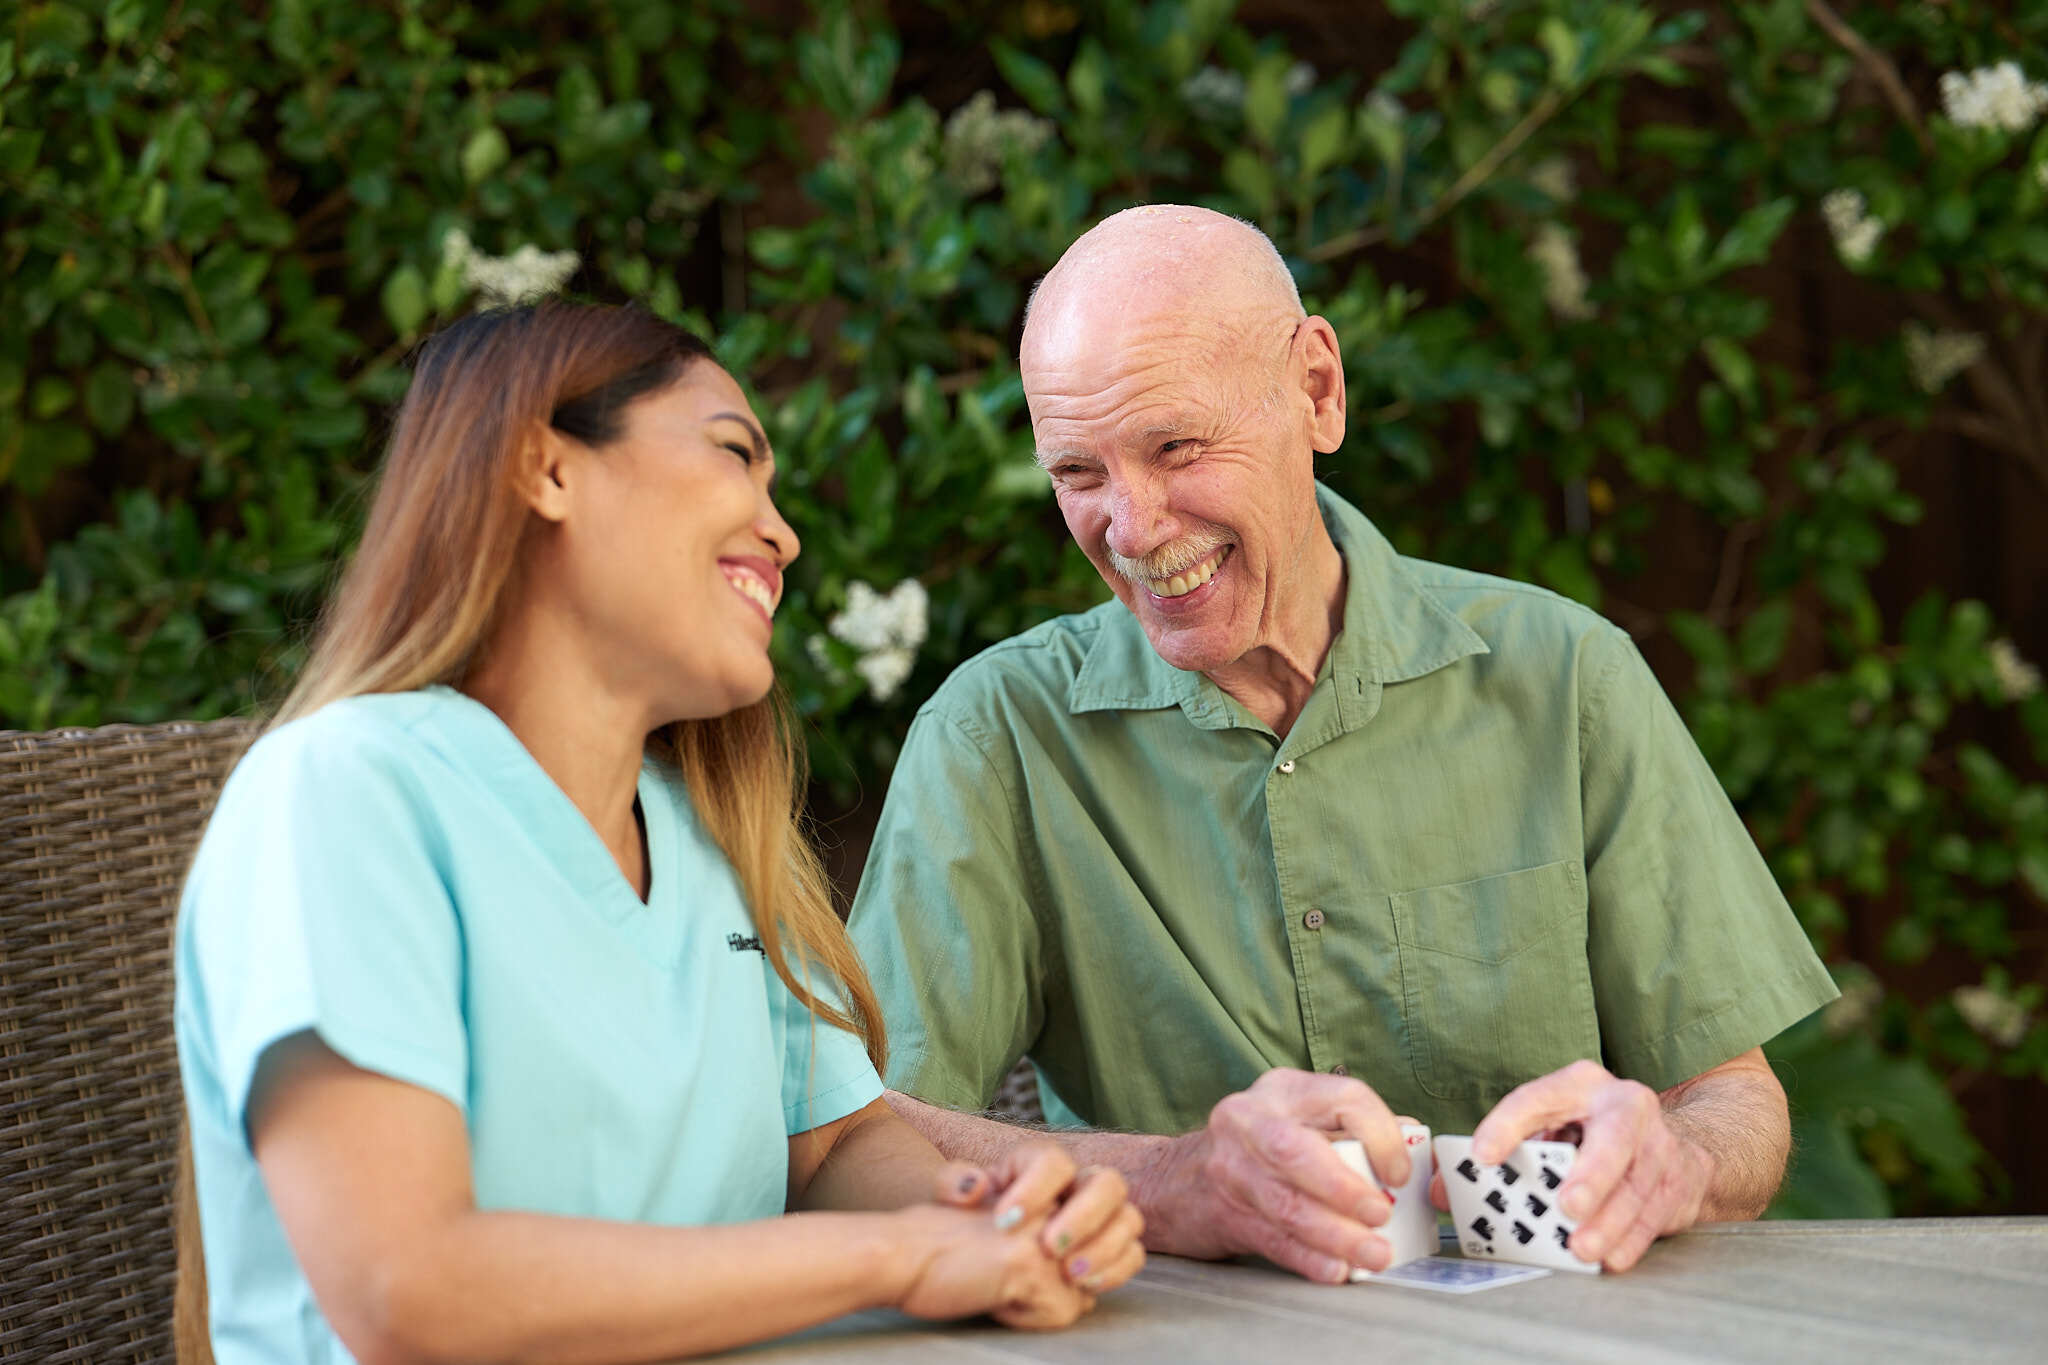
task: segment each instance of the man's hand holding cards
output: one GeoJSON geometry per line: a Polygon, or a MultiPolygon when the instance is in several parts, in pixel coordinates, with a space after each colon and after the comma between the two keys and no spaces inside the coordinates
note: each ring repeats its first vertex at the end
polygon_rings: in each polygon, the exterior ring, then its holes
{"type": "MultiPolygon", "coordinates": [[[[1371,1168],[1362,1145],[1354,1140],[1339,1140],[1332,1143],[1336,1154],[1355,1172],[1378,1185],[1386,1193],[1393,1206],[1389,1219],[1378,1231],[1391,1248],[1391,1258],[1383,1269],[1391,1269],[1438,1252],[1437,1214],[1429,1199],[1432,1171],[1430,1130],[1421,1124],[1403,1123],[1400,1130],[1411,1163],[1407,1178],[1397,1186],[1379,1178],[1371,1168]]],[[[1354,1267],[1350,1275],[1353,1282],[1373,1278],[1374,1271],[1354,1267]]]]}
{"type": "MultiPolygon", "coordinates": [[[[1546,1232],[1555,1242],[1557,1227],[1566,1226],[1566,1247],[1577,1267],[1629,1270],[1658,1237],[1684,1231],[1697,1223],[1715,1172],[1713,1157],[1671,1126],[1658,1093],[1637,1082],[1618,1078],[1595,1062],[1581,1061],[1515,1088],[1493,1108],[1458,1154],[1481,1168],[1501,1168],[1521,1148],[1553,1149],[1557,1143],[1527,1141],[1579,1132],[1576,1149],[1552,1154],[1570,1163],[1560,1184],[1546,1232]]],[[[1456,1215],[1459,1209],[1448,1137],[1438,1139],[1439,1187],[1432,1187],[1432,1201],[1456,1215]]],[[[1729,1070],[1751,1062],[1747,1055],[1716,1070],[1729,1070]]],[[[1461,1245],[1471,1218],[1460,1220],[1461,1245]]]]}

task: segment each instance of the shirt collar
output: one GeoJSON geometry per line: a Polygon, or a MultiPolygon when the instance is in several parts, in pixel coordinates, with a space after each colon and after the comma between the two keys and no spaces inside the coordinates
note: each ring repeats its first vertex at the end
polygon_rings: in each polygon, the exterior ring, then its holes
{"type": "MultiPolygon", "coordinates": [[[[1316,496],[1328,532],[1347,566],[1347,584],[1342,626],[1318,679],[1333,680],[1341,697],[1356,694],[1368,683],[1381,685],[1413,680],[1466,657],[1491,652],[1485,641],[1411,574],[1391,545],[1361,512],[1320,484],[1316,496]]],[[[1069,712],[1158,709],[1178,705],[1201,728],[1222,728],[1237,723],[1239,708],[1201,674],[1177,669],[1158,656],[1130,611],[1117,601],[1101,607],[1105,620],[1069,690],[1069,712]]]]}

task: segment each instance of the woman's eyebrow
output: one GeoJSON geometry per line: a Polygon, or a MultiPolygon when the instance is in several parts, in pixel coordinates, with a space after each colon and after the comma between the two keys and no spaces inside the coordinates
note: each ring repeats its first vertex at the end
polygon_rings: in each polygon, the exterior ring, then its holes
{"type": "Polygon", "coordinates": [[[711,421],[728,420],[735,422],[745,427],[750,437],[755,460],[766,459],[768,452],[767,441],[765,435],[755,422],[743,414],[730,411],[722,411],[707,419],[711,421]]]}

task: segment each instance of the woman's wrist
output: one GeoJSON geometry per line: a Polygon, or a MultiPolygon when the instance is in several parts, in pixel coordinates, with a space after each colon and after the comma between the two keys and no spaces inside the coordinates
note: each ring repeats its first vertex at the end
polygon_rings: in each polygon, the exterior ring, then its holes
{"type": "Polygon", "coordinates": [[[923,1203],[886,1213],[865,1216],[875,1225],[869,1241],[862,1248],[862,1263],[876,1268],[872,1286],[876,1300],[873,1307],[900,1308],[922,1278],[940,1248],[942,1237],[940,1223],[947,1211],[935,1204],[923,1203]]]}

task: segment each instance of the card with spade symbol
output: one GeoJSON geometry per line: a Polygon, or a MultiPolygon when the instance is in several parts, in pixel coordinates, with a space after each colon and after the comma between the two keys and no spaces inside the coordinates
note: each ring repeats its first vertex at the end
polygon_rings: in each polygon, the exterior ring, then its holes
{"type": "Polygon", "coordinates": [[[1565,1142],[1532,1140],[1523,1142],[1500,1165],[1482,1165],[1470,1156],[1470,1136],[1441,1135],[1433,1143],[1437,1169],[1442,1174],[1460,1246],[1465,1256],[1585,1273],[1600,1273],[1600,1265],[1580,1260],[1566,1246],[1577,1221],[1565,1215],[1557,1202],[1558,1192],[1576,1157],[1577,1147],[1565,1142]]]}

